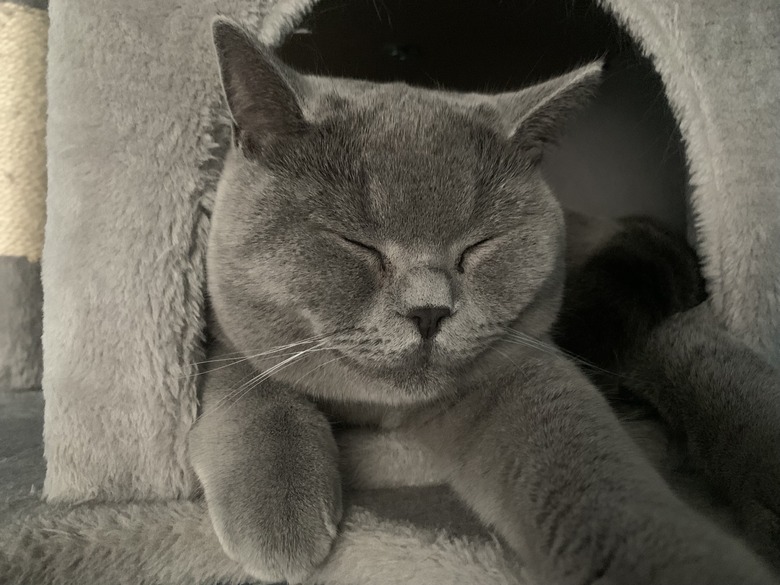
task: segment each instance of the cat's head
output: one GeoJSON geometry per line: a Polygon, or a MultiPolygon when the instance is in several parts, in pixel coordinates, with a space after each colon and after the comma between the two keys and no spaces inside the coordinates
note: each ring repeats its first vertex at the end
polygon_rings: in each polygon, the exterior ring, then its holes
{"type": "Polygon", "coordinates": [[[380,402],[404,402],[430,398],[468,371],[505,336],[509,325],[539,336],[549,328],[557,312],[562,286],[563,223],[561,210],[538,170],[544,144],[555,136],[565,118],[591,95],[601,74],[598,63],[529,89],[495,96],[451,94],[395,84],[372,84],[303,76],[291,70],[234,25],[222,20],[215,22],[214,31],[223,84],[234,127],[234,142],[219,185],[208,255],[209,290],[220,327],[237,349],[248,355],[309,339],[270,358],[256,358],[258,367],[267,367],[312,346],[307,365],[370,385],[374,380],[399,391],[394,395],[359,397],[380,402]]]}

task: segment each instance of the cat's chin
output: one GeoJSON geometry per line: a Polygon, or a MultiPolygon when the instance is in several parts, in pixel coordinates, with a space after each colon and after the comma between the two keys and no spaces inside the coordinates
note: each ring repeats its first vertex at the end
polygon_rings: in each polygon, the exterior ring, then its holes
{"type": "Polygon", "coordinates": [[[418,346],[388,360],[365,359],[347,356],[344,365],[366,376],[394,385],[413,395],[419,395],[422,401],[447,393],[455,384],[455,379],[472,365],[475,356],[471,356],[467,359],[462,356],[456,357],[443,352],[432,343],[422,343],[418,346]]]}

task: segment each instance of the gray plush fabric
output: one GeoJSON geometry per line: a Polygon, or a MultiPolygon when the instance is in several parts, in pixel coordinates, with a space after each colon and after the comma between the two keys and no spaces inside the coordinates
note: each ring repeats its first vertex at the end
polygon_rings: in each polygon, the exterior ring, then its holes
{"type": "Polygon", "coordinates": [[[636,0],[602,0],[653,56],[679,122],[687,148],[693,187],[690,197],[694,214],[698,249],[704,260],[704,269],[713,308],[725,325],[742,340],[776,364],[780,363],[780,254],[780,169],[780,76],[776,67],[780,59],[780,4],[775,0],[704,0],[685,2],[670,0],[643,2],[636,0]]]}
{"type": "Polygon", "coordinates": [[[41,316],[42,296],[39,264],[20,257],[0,257],[0,391],[36,388],[40,387],[42,368],[41,343],[41,316]]]}
{"type": "MultiPolygon", "coordinates": [[[[196,412],[197,379],[189,376],[202,351],[204,258],[209,210],[227,134],[209,32],[210,19],[219,12],[255,27],[263,41],[278,44],[312,2],[308,0],[223,0],[216,2],[153,0],[119,3],[109,0],[58,0],[51,3],[48,146],[50,192],[43,264],[46,452],[45,505],[18,504],[13,521],[0,528],[0,582],[235,583],[243,578],[239,570],[219,551],[200,504],[182,501],[195,495],[196,485],[187,461],[185,438],[196,412]]],[[[778,206],[780,198],[780,75],[780,5],[773,0],[699,0],[695,2],[605,0],[655,59],[680,120],[690,159],[697,232],[715,312],[733,332],[777,362],[780,357],[780,272],[778,206]]],[[[354,454],[356,487],[334,555],[315,580],[322,584],[522,583],[522,572],[494,539],[478,530],[471,519],[439,488],[400,489],[400,483],[430,483],[423,458],[407,447],[379,437],[374,443],[347,441],[347,458],[354,454]]]]}
{"type": "Polygon", "coordinates": [[[27,500],[34,503],[38,500],[41,493],[44,476],[42,431],[43,423],[43,398],[41,392],[36,390],[17,392],[0,392],[0,509],[27,500]]]}
{"type": "MultiPolygon", "coordinates": [[[[61,583],[135,585],[142,583],[166,585],[237,584],[254,582],[224,555],[214,533],[202,501],[164,501],[141,503],[119,503],[45,504],[40,499],[45,469],[42,444],[43,400],[40,392],[0,393],[0,583],[18,585],[61,583]]],[[[344,523],[345,536],[338,543],[330,562],[315,577],[315,583],[341,585],[368,583],[452,583],[498,585],[518,585],[520,569],[501,555],[500,548],[443,488],[431,487],[413,491],[406,489],[365,490],[352,496],[344,523]],[[455,538],[440,528],[460,534],[455,538]]]]}

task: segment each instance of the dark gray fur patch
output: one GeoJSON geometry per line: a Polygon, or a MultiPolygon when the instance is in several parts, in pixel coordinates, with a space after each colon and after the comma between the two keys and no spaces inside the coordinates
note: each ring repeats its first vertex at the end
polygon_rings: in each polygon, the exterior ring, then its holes
{"type": "Polygon", "coordinates": [[[19,257],[0,257],[0,391],[21,389],[36,388],[41,385],[42,365],[41,342],[42,324],[42,291],[40,277],[40,265],[19,257]]]}
{"type": "MultiPolygon", "coordinates": [[[[673,314],[692,308],[704,300],[705,292],[697,255],[684,239],[654,220],[647,218],[626,218],[621,221],[621,230],[601,246],[581,267],[567,274],[563,305],[554,329],[555,342],[562,348],[605,370],[619,372],[627,356],[642,346],[651,330],[673,314]]],[[[588,371],[596,380],[604,378],[592,369],[588,371]]]]}
{"type": "Polygon", "coordinates": [[[15,4],[31,8],[38,9],[46,11],[48,10],[48,0],[3,0],[2,4],[5,3],[15,4]]]}

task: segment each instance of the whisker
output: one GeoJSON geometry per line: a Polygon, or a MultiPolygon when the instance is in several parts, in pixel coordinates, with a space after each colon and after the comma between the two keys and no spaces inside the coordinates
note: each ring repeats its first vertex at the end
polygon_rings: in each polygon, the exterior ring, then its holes
{"type": "Polygon", "coordinates": [[[197,377],[204,374],[214,372],[226,368],[237,365],[246,361],[265,356],[272,356],[276,357],[281,352],[296,347],[307,344],[316,343],[323,340],[315,338],[308,339],[277,347],[258,353],[251,355],[242,354],[244,357],[226,358],[219,358],[198,363],[198,364],[219,363],[227,361],[231,363],[211,369],[208,369],[194,373],[181,376],[178,379],[185,378],[197,377]]]}
{"type": "MultiPolygon", "coordinates": [[[[255,389],[273,375],[278,372],[290,366],[301,359],[306,355],[318,351],[328,351],[340,349],[334,346],[324,347],[325,340],[319,342],[317,346],[311,348],[307,348],[291,354],[285,359],[271,367],[260,372],[218,401],[208,412],[204,412],[199,418],[206,416],[215,412],[221,409],[229,408],[240,400],[244,396],[255,389]],[[225,403],[233,399],[231,405],[225,406],[225,403]]],[[[313,371],[318,368],[314,368],[310,371],[313,371]]]]}
{"type": "Polygon", "coordinates": [[[225,353],[222,353],[216,358],[198,362],[194,362],[187,365],[199,365],[216,362],[228,361],[242,358],[249,353],[261,352],[263,353],[276,351],[289,348],[308,343],[312,343],[328,336],[322,335],[317,335],[286,344],[273,347],[269,349],[248,350],[225,353]]]}
{"type": "Polygon", "coordinates": [[[334,362],[348,357],[344,355],[337,355],[336,357],[316,366],[308,371],[304,374],[299,377],[296,381],[297,384],[304,378],[310,375],[315,371],[334,362]]]}
{"type": "MultiPolygon", "coordinates": [[[[187,366],[194,366],[217,362],[236,360],[243,359],[249,353],[262,352],[272,352],[297,346],[302,344],[318,342],[324,339],[335,339],[338,335],[349,332],[360,331],[362,328],[349,327],[351,328],[339,328],[327,333],[319,334],[293,342],[275,347],[267,350],[263,349],[247,350],[224,353],[219,354],[219,357],[202,361],[189,363],[187,366]]],[[[256,355],[264,355],[262,353],[256,355]]]]}
{"type": "Polygon", "coordinates": [[[545,352],[563,356],[572,357],[579,360],[578,356],[570,355],[564,350],[556,346],[547,343],[523,332],[507,327],[506,330],[508,334],[518,341],[522,341],[527,345],[545,352]]]}
{"type": "Polygon", "coordinates": [[[544,342],[528,334],[509,327],[504,327],[508,334],[513,337],[516,342],[521,342],[527,346],[554,356],[568,358],[577,363],[592,370],[620,379],[642,381],[636,377],[613,371],[603,368],[578,355],[559,347],[544,342]]]}
{"type": "Polygon", "coordinates": [[[195,420],[199,420],[209,414],[211,414],[219,410],[222,405],[233,397],[250,382],[255,376],[255,374],[250,374],[249,376],[245,376],[239,383],[239,388],[232,390],[227,394],[221,398],[212,406],[210,406],[208,411],[201,412],[195,420]]]}
{"type": "Polygon", "coordinates": [[[291,365],[302,358],[303,356],[311,351],[307,349],[288,358],[268,369],[262,372],[247,383],[244,391],[237,396],[233,403],[234,404],[241,400],[242,397],[256,389],[264,382],[270,378],[274,374],[291,365]]]}
{"type": "Polygon", "coordinates": [[[511,363],[519,370],[521,370],[520,366],[512,359],[506,354],[500,350],[496,349],[495,351],[511,363]]]}
{"type": "Polygon", "coordinates": [[[218,401],[215,406],[208,411],[203,413],[199,418],[202,418],[225,408],[225,403],[231,399],[235,398],[227,408],[238,402],[245,395],[254,389],[261,383],[280,369],[293,363],[302,357],[312,349],[307,348],[285,359],[273,366],[251,377],[249,381],[243,384],[230,392],[218,401]]]}
{"type": "Polygon", "coordinates": [[[527,334],[511,328],[505,328],[510,336],[517,342],[522,342],[523,345],[536,349],[545,353],[559,357],[567,357],[581,364],[601,370],[606,373],[617,375],[616,373],[605,370],[572,353],[555,346],[546,343],[527,334]]]}

